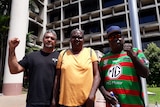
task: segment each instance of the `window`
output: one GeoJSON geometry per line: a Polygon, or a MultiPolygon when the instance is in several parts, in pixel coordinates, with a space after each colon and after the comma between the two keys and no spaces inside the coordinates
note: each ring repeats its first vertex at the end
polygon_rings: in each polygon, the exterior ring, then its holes
{"type": "Polygon", "coordinates": [[[64,17],[67,18],[71,17],[76,16],[79,14],[78,11],[79,13],[78,8],[78,4],[73,4],[75,5],[70,5],[64,8],[64,17]]]}
{"type": "Polygon", "coordinates": [[[104,23],[104,29],[106,29],[110,26],[115,25],[117,25],[121,27],[126,27],[127,25],[126,24],[126,20],[125,15],[121,15],[123,16],[119,16],[108,18],[103,21],[104,23]]]}
{"type": "Polygon", "coordinates": [[[73,27],[70,27],[63,29],[64,35],[64,39],[69,38],[70,38],[70,34],[73,29],[78,28],[77,26],[73,27]]]}
{"type": "Polygon", "coordinates": [[[50,13],[50,22],[52,22],[60,20],[61,16],[60,12],[61,13],[60,9],[59,8],[58,10],[54,10],[54,11],[50,13]]]}
{"type": "Polygon", "coordinates": [[[102,1],[103,5],[103,8],[112,6],[123,3],[125,2],[122,0],[104,0],[102,1]]]}
{"type": "Polygon", "coordinates": [[[146,23],[150,22],[157,21],[156,12],[157,11],[153,8],[154,9],[143,10],[139,11],[139,20],[140,24],[146,23]]]}
{"type": "Polygon", "coordinates": [[[83,0],[81,4],[82,10],[82,14],[89,12],[91,12],[99,9],[99,1],[97,0],[84,0],[84,2],[83,0]]]}
{"type": "Polygon", "coordinates": [[[82,25],[82,29],[86,32],[83,33],[88,34],[93,33],[100,32],[100,25],[99,21],[97,21],[95,22],[89,23],[82,25]]]}

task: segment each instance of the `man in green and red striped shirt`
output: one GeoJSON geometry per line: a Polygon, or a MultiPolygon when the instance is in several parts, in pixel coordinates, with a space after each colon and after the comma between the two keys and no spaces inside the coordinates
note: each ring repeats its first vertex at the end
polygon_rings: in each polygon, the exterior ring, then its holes
{"type": "Polygon", "coordinates": [[[146,78],[149,74],[149,63],[142,51],[136,48],[132,48],[132,44],[126,43],[125,44],[124,38],[121,33],[121,28],[118,26],[112,26],[107,29],[107,34],[106,36],[109,42],[109,45],[111,49],[111,51],[104,55],[101,59],[99,66],[100,66],[101,80],[100,90],[104,96],[106,100],[106,107],[110,107],[111,103],[113,105],[119,103],[121,107],[144,107],[144,103],[143,99],[142,88],[141,84],[140,77],[146,78]],[[110,94],[111,91],[116,95],[117,99],[114,99],[110,94]]]}

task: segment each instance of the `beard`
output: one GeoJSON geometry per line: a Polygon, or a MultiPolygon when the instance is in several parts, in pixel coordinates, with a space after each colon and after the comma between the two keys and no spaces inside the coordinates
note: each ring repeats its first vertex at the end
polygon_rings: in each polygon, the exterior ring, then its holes
{"type": "Polygon", "coordinates": [[[45,47],[49,48],[53,48],[54,46],[51,44],[44,44],[45,47]]]}

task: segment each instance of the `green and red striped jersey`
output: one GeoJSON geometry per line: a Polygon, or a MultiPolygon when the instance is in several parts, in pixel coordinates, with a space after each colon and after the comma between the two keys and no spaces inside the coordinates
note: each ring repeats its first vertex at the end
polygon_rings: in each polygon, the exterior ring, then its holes
{"type": "MultiPolygon", "coordinates": [[[[117,96],[120,103],[121,107],[144,107],[144,103],[143,99],[141,83],[140,78],[136,73],[134,66],[131,59],[127,54],[125,51],[120,51],[122,52],[118,54],[114,54],[110,52],[104,55],[101,59],[99,64],[102,71],[100,72],[103,83],[104,86],[107,91],[113,91],[117,96]]],[[[142,51],[137,49],[138,48],[133,48],[133,50],[137,55],[137,56],[144,65],[145,63],[145,66],[149,67],[149,65],[148,61],[142,51]]]]}

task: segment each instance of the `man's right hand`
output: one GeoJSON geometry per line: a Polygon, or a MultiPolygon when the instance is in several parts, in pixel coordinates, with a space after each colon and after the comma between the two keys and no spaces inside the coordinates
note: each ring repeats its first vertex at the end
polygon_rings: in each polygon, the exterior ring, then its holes
{"type": "Polygon", "coordinates": [[[104,97],[107,102],[108,100],[110,104],[114,105],[118,103],[118,102],[117,98],[115,98],[109,93],[111,92],[105,91],[105,93],[104,97]]]}
{"type": "Polygon", "coordinates": [[[11,50],[15,49],[18,45],[20,41],[18,38],[14,38],[10,40],[9,41],[9,47],[11,50]]]}

